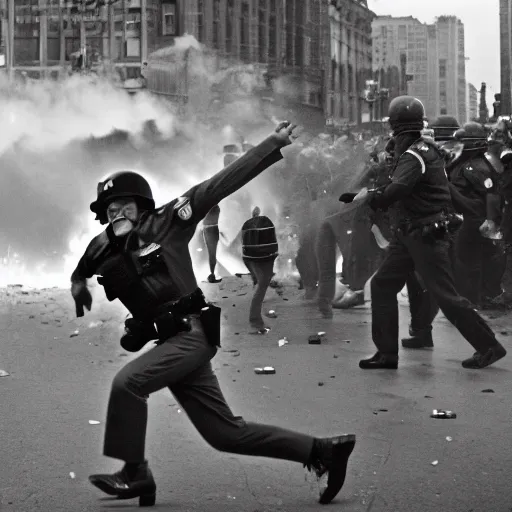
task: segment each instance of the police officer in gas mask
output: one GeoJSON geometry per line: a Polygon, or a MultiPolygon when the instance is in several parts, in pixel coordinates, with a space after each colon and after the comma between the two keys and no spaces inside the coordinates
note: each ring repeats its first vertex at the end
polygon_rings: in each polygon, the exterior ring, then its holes
{"type": "Polygon", "coordinates": [[[72,275],[72,294],[77,304],[77,316],[84,316],[83,308],[91,309],[92,300],[85,281],[97,274],[109,300],[119,299],[133,315],[133,325],[126,325],[132,351],[141,348],[148,340],[156,339],[158,344],[121,369],[114,378],[109,398],[105,431],[104,454],[125,462],[121,470],[112,474],[97,474],[90,477],[91,483],[107,494],[123,499],[139,498],[139,505],[154,505],[156,497],[156,484],[145,456],[148,395],[168,387],[202,436],[214,447],[225,452],[283,459],[302,463],[319,476],[327,475],[327,487],[321,492],[320,503],[329,503],[340,490],[344,482],[349,457],[355,445],[355,435],[346,435],[322,439],[276,427],[246,422],[240,417],[235,417],[224,399],[210,362],[220,345],[220,309],[206,302],[194,275],[188,246],[198,224],[213,206],[242,187],[281,158],[281,149],[291,143],[292,125],[282,122],[271,136],[211,178],[193,187],[180,198],[156,209],[150,187],[141,175],[131,172],[116,173],[99,184],[97,198],[90,208],[107,228],[90,243],[72,275]]]}
{"type": "Polygon", "coordinates": [[[451,165],[450,178],[453,187],[462,197],[463,206],[460,212],[464,217],[463,224],[457,234],[454,251],[457,290],[479,308],[484,300],[481,295],[484,267],[491,259],[493,255],[498,249],[490,239],[482,235],[481,231],[495,231],[499,221],[501,201],[498,192],[498,183],[495,171],[485,155],[488,148],[488,135],[486,129],[478,123],[470,122],[455,132],[454,139],[462,144],[462,151],[451,165]]]}
{"type": "Polygon", "coordinates": [[[421,131],[424,126],[425,111],[422,103],[414,97],[404,96],[393,99],[389,108],[389,119],[395,141],[396,163],[389,184],[376,191],[361,190],[354,200],[367,200],[372,208],[392,208],[392,222],[395,232],[385,260],[371,281],[372,307],[372,336],[378,352],[369,359],[360,360],[359,366],[363,369],[396,369],[398,365],[398,310],[397,295],[404,286],[410,274],[416,271],[449,321],[453,323],[475,350],[474,355],[461,363],[464,368],[479,369],[490,365],[506,355],[506,350],[497,340],[493,332],[469,301],[458,294],[455,287],[449,254],[449,244],[447,237],[453,223],[451,197],[443,157],[436,144],[421,138],[421,131]]]}

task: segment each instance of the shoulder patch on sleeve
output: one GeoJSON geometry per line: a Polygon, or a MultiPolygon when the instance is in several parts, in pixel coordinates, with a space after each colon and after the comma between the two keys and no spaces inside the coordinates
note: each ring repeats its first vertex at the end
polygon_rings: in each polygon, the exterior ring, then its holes
{"type": "Polygon", "coordinates": [[[484,184],[485,188],[489,189],[493,187],[494,184],[493,183],[492,179],[488,178],[484,181],[484,184]]]}
{"type": "Polygon", "coordinates": [[[190,220],[193,214],[191,205],[189,197],[179,197],[176,204],[173,209],[176,211],[179,218],[184,221],[190,220]]]}
{"type": "MultiPolygon", "coordinates": [[[[411,149],[409,149],[404,152],[412,155],[420,162],[421,166],[421,171],[423,175],[426,171],[426,166],[424,161],[422,157],[415,151],[411,149]]],[[[428,146],[425,145],[427,148],[428,151],[428,146]]]]}

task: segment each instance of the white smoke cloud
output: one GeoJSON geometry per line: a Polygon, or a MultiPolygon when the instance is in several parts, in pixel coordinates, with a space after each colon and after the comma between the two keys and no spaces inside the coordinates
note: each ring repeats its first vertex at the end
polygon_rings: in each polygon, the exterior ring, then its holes
{"type": "MultiPolygon", "coordinates": [[[[191,77],[202,76],[204,81],[191,90],[188,114],[178,118],[169,103],[145,92],[132,96],[102,79],[74,76],[62,81],[40,81],[24,84],[0,83],[0,184],[3,193],[0,220],[0,286],[15,282],[36,286],[68,286],[70,275],[91,238],[103,229],[89,210],[89,203],[95,199],[96,185],[105,175],[124,168],[138,170],[150,180],[157,204],[166,203],[223,167],[222,146],[245,139],[255,145],[271,131],[273,124],[269,116],[260,112],[250,95],[252,75],[249,68],[242,81],[242,91],[237,95],[237,83],[231,84],[231,91],[236,97],[230,102],[216,107],[217,125],[207,119],[212,107],[210,101],[196,101],[201,95],[207,99],[212,84],[230,75],[229,69],[212,75],[213,63],[194,39],[189,36],[177,40],[176,46],[159,52],[157,58],[181,55],[190,47],[197,54],[190,69],[191,77]],[[156,126],[158,137],[147,136],[150,124],[156,126]]],[[[242,224],[250,215],[250,208],[257,204],[271,217],[278,213],[281,201],[271,184],[272,179],[267,173],[221,204],[221,227],[230,239],[234,237],[242,224]]]]}

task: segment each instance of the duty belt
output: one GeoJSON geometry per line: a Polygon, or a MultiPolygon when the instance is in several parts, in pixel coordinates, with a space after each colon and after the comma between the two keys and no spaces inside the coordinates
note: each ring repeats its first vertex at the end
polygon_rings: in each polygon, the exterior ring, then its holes
{"type": "Polygon", "coordinates": [[[180,332],[191,330],[189,315],[200,313],[202,309],[208,306],[201,288],[197,288],[193,293],[183,297],[176,301],[168,302],[159,307],[154,322],[155,327],[159,336],[160,341],[164,341],[180,332]]]}

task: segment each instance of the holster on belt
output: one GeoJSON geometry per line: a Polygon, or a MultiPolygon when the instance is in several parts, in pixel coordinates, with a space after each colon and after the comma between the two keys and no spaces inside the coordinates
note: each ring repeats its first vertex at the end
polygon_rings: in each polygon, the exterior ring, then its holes
{"type": "Polygon", "coordinates": [[[463,223],[462,216],[454,213],[443,213],[433,216],[433,217],[414,222],[408,222],[403,225],[402,231],[406,234],[420,234],[421,238],[426,242],[431,243],[437,240],[441,240],[446,239],[447,235],[455,233],[463,223]]]}
{"type": "Polygon", "coordinates": [[[205,298],[199,287],[195,292],[175,302],[164,304],[154,322],[160,343],[175,336],[181,332],[186,332],[191,330],[190,314],[198,314],[206,337],[209,344],[213,346],[220,346],[220,318],[221,308],[206,302],[205,298]]]}

